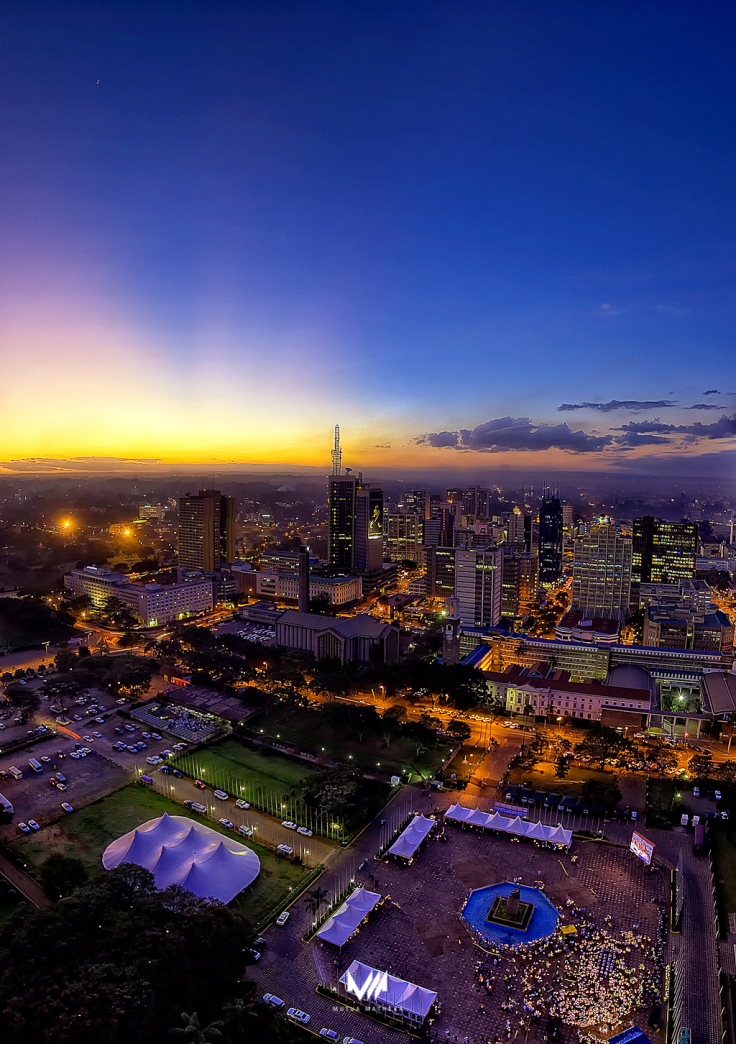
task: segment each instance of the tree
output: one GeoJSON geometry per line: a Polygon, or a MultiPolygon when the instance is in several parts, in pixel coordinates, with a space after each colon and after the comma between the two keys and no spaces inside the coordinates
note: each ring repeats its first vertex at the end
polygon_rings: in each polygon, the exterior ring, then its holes
{"type": "Polygon", "coordinates": [[[225,1025],[228,1031],[228,1035],[232,1041],[236,1039],[244,1044],[246,1037],[246,1028],[258,1020],[258,1012],[256,1006],[253,1002],[248,1002],[242,998],[238,998],[223,1007],[225,1025]]]}
{"type": "Polygon", "coordinates": [[[305,904],[312,915],[316,916],[321,908],[327,900],[328,896],[327,892],[322,887],[316,887],[309,892],[305,900],[305,904]]]}
{"type": "Polygon", "coordinates": [[[74,667],[78,662],[79,658],[76,652],[68,648],[66,649],[60,649],[55,655],[54,662],[56,672],[68,671],[74,667]]]}
{"type": "Polygon", "coordinates": [[[690,776],[698,780],[712,779],[713,769],[712,755],[709,750],[704,752],[695,754],[690,760],[688,764],[688,772],[690,776]]]}
{"type": "Polygon", "coordinates": [[[41,703],[41,697],[34,689],[16,684],[11,684],[5,687],[5,698],[9,706],[9,713],[14,712],[21,720],[23,724],[38,711],[41,703]]]}
{"type": "Polygon", "coordinates": [[[222,1035],[221,1029],[224,1024],[221,1020],[211,1023],[203,1029],[196,1012],[189,1015],[185,1012],[181,1012],[181,1019],[184,1028],[176,1027],[168,1029],[169,1036],[193,1042],[193,1044],[204,1044],[221,1039],[222,1035]]]}
{"type": "Polygon", "coordinates": [[[466,722],[460,719],[452,719],[447,726],[447,733],[456,740],[463,741],[470,738],[472,730],[466,722]]]}
{"type": "Polygon", "coordinates": [[[86,883],[88,878],[88,873],[83,862],[79,858],[65,855],[61,853],[53,853],[48,856],[40,867],[39,878],[42,885],[49,896],[54,899],[65,897],[86,883]]]}
{"type": "Polygon", "coordinates": [[[609,782],[596,779],[589,779],[584,784],[582,788],[582,794],[585,800],[591,803],[598,803],[604,805],[607,809],[612,810],[618,803],[621,799],[622,795],[617,783],[615,780],[609,782]]]}

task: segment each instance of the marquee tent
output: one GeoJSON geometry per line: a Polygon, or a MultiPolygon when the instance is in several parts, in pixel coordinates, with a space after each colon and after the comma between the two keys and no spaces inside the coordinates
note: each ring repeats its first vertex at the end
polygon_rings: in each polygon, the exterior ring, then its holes
{"type": "Polygon", "coordinates": [[[437,996],[436,992],[431,991],[363,964],[355,959],[339,981],[354,996],[363,999],[379,1008],[385,1009],[415,1023],[422,1023],[428,1014],[437,996]]]}
{"type": "Polygon", "coordinates": [[[344,945],[381,899],[381,895],[357,886],[347,899],[328,919],[315,935],[320,939],[340,947],[344,945]]]}
{"type": "Polygon", "coordinates": [[[202,824],[182,816],[170,816],[165,812],[162,817],[147,822],[112,842],[103,853],[102,861],[104,869],[111,869],[123,863],[135,863],[153,872],[158,889],[177,884],[203,898],[211,897],[227,903],[254,881],[260,871],[260,862],[256,854],[246,846],[202,824]]]}
{"type": "Polygon", "coordinates": [[[408,859],[412,858],[423,841],[435,825],[435,820],[419,814],[411,821],[388,850],[388,854],[408,859]]]}
{"type": "Polygon", "coordinates": [[[521,819],[517,817],[512,819],[496,813],[484,813],[479,808],[471,809],[455,804],[450,806],[445,814],[446,819],[487,829],[491,829],[521,837],[548,842],[569,848],[572,842],[572,832],[559,825],[553,826],[521,819]]]}

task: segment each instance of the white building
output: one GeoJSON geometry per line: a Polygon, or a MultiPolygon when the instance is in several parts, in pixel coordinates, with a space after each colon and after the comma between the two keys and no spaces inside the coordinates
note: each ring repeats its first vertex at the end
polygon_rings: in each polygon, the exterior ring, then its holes
{"type": "Polygon", "coordinates": [[[110,597],[115,597],[128,606],[144,627],[155,626],[211,610],[213,606],[213,585],[210,579],[201,579],[168,585],[152,584],[130,584],[126,576],[104,568],[91,566],[73,570],[64,577],[64,587],[76,596],[87,595],[93,607],[102,608],[110,597]]]}
{"type": "Polygon", "coordinates": [[[478,549],[458,548],[455,553],[455,593],[459,601],[459,619],[463,625],[493,627],[499,624],[501,617],[502,595],[502,562],[503,554],[501,548],[478,549]]]}
{"type": "Polygon", "coordinates": [[[89,597],[91,604],[96,607],[102,607],[111,596],[118,596],[120,588],[129,584],[126,576],[106,568],[94,566],[88,566],[81,569],[75,569],[64,576],[64,587],[76,597],[85,596],[89,597]]]}

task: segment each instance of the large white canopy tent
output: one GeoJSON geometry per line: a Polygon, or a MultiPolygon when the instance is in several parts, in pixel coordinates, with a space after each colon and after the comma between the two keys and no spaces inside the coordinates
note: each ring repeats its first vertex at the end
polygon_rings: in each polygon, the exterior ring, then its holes
{"type": "Polygon", "coordinates": [[[411,820],[411,821],[388,850],[388,854],[408,859],[412,858],[416,851],[432,829],[436,824],[434,819],[420,815],[411,820]]]}
{"type": "Polygon", "coordinates": [[[358,886],[354,890],[342,905],[334,912],[317,932],[316,936],[322,940],[341,947],[345,944],[381,899],[381,895],[358,886]]]}
{"type": "Polygon", "coordinates": [[[201,898],[215,898],[226,904],[254,881],[260,871],[260,862],[255,852],[239,842],[227,837],[207,826],[183,816],[170,816],[165,812],[160,818],[148,821],[112,842],[103,853],[102,861],[104,869],[112,869],[123,863],[134,863],[151,871],[154,875],[157,887],[162,889],[177,883],[201,898]]]}
{"type": "Polygon", "coordinates": [[[408,982],[402,979],[382,972],[358,961],[354,960],[339,981],[354,996],[362,997],[376,1007],[386,1009],[404,1018],[417,1023],[423,1022],[437,997],[437,993],[408,982]]]}
{"type": "Polygon", "coordinates": [[[483,812],[478,808],[472,809],[457,804],[449,806],[444,818],[457,822],[510,834],[551,843],[570,848],[573,832],[558,825],[546,825],[539,822],[524,821],[518,817],[513,818],[505,817],[495,812],[491,813],[483,812]]]}

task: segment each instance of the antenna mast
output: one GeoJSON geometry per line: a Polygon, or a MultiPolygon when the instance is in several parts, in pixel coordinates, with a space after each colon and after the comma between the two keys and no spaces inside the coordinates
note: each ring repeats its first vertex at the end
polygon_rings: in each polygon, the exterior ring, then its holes
{"type": "Polygon", "coordinates": [[[331,454],[332,466],[332,475],[340,475],[342,470],[342,453],[340,445],[340,430],[339,425],[335,425],[334,442],[334,447],[331,454]]]}

